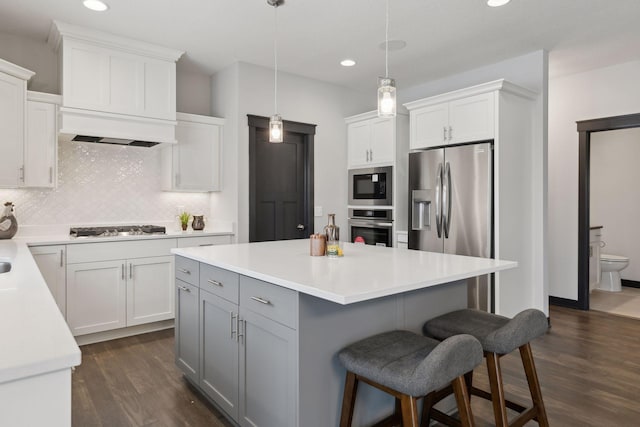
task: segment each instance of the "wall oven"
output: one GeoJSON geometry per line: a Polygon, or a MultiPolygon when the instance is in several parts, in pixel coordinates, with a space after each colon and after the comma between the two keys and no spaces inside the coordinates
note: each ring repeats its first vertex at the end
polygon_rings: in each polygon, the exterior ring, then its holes
{"type": "Polygon", "coordinates": [[[380,206],[392,206],[393,202],[392,195],[392,166],[380,167],[360,169],[353,169],[349,170],[349,205],[380,206]]]}
{"type": "Polygon", "coordinates": [[[392,233],[393,223],[392,210],[372,209],[359,209],[353,208],[349,210],[349,233],[351,242],[362,241],[366,244],[372,245],[392,247],[393,243],[392,233]]]}

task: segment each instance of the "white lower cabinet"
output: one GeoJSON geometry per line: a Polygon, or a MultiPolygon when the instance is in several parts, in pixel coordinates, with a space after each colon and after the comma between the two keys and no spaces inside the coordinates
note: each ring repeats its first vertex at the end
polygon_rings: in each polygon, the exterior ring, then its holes
{"type": "Polygon", "coordinates": [[[205,264],[199,264],[199,275],[193,272],[192,260],[176,256],[177,273],[176,284],[176,364],[191,381],[196,385],[230,417],[242,427],[297,426],[297,331],[294,326],[296,321],[292,313],[297,313],[297,293],[277,286],[205,264]],[[197,290],[183,278],[193,283],[199,282],[199,306],[195,307],[192,302],[197,290]],[[196,344],[193,338],[194,331],[199,331],[200,339],[196,344]],[[199,364],[194,361],[194,351],[199,351],[199,364]],[[186,276],[179,272],[181,268],[191,273],[186,276]],[[195,316],[199,318],[198,325],[194,325],[195,316]]]}
{"type": "Polygon", "coordinates": [[[127,262],[128,267],[127,286],[127,326],[131,326],[174,318],[174,303],[173,280],[174,273],[173,256],[154,257],[134,259],[127,262]]]}
{"type": "Polygon", "coordinates": [[[121,260],[73,264],[68,264],[67,269],[67,294],[68,299],[67,316],[67,322],[74,336],[126,327],[126,293],[125,262],[121,260]]]}
{"type": "Polygon", "coordinates": [[[49,246],[43,246],[31,247],[30,250],[39,269],[43,277],[63,316],[66,316],[66,270],[65,266],[66,262],[65,258],[66,248],[64,245],[53,245],[49,246]]]}

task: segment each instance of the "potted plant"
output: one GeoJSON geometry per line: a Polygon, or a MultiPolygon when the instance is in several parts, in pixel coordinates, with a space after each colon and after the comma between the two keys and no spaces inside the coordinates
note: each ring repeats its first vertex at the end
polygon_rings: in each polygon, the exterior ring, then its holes
{"type": "Polygon", "coordinates": [[[189,220],[191,216],[190,214],[186,212],[182,212],[179,216],[180,222],[181,222],[182,230],[185,231],[187,230],[189,220]]]}

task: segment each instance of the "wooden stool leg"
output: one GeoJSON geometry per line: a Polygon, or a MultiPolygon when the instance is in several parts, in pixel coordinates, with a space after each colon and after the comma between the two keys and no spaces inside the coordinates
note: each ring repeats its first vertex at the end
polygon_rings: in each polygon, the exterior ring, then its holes
{"type": "Polygon", "coordinates": [[[473,386],[473,371],[470,371],[464,375],[464,377],[468,393],[469,393],[469,399],[471,396],[471,390],[473,386]]]}
{"type": "Polygon", "coordinates": [[[417,405],[417,398],[407,395],[402,395],[401,399],[402,415],[402,427],[419,427],[419,423],[417,405]]]}
{"type": "Polygon", "coordinates": [[[452,382],[454,393],[456,400],[461,423],[462,427],[474,427],[474,421],[470,404],[470,397],[464,377],[458,377],[452,382]]]}
{"type": "Polygon", "coordinates": [[[488,373],[491,390],[493,408],[496,423],[496,427],[508,427],[508,421],[506,409],[505,397],[500,365],[499,356],[496,354],[487,352],[486,355],[488,373]]]}
{"type": "Polygon", "coordinates": [[[435,402],[435,396],[436,392],[432,392],[425,396],[423,402],[423,409],[421,422],[420,427],[428,427],[431,417],[431,410],[435,402]]]}
{"type": "Polygon", "coordinates": [[[549,425],[546,412],[544,405],[540,386],[535,366],[532,352],[530,344],[528,343],[519,348],[522,361],[529,387],[533,404],[536,409],[537,414],[536,417],[538,422],[541,427],[548,427],[549,425]]]}
{"type": "Polygon", "coordinates": [[[358,385],[358,380],[355,374],[349,371],[347,371],[344,390],[340,423],[340,427],[351,427],[358,385]]]}

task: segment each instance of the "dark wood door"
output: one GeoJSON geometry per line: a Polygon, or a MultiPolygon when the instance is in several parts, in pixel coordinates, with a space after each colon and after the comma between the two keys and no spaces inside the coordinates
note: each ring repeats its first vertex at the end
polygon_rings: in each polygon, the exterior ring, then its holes
{"type": "Polygon", "coordinates": [[[268,143],[268,118],[249,116],[250,160],[250,233],[249,238],[251,242],[308,238],[313,230],[313,140],[314,126],[284,121],[284,143],[268,143]]]}

